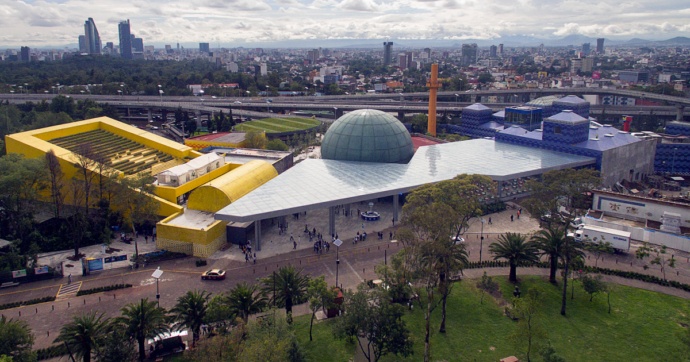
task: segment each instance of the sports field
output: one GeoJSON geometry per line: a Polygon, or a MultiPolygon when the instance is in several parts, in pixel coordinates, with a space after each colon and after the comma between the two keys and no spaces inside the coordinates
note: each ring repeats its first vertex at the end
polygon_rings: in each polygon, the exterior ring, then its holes
{"type": "Polygon", "coordinates": [[[247,132],[252,130],[263,131],[267,133],[279,133],[303,130],[315,127],[321,124],[317,119],[302,118],[266,118],[264,119],[254,120],[234,126],[236,131],[247,132]]]}

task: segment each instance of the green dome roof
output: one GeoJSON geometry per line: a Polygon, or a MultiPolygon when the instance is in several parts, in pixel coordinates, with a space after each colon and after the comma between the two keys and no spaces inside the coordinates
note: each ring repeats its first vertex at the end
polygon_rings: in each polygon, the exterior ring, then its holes
{"type": "Polygon", "coordinates": [[[322,142],[321,150],[322,158],[336,160],[387,163],[407,163],[413,157],[414,149],[410,134],[402,123],[393,116],[381,111],[368,109],[361,109],[346,114],[336,120],[326,133],[322,142]]]}

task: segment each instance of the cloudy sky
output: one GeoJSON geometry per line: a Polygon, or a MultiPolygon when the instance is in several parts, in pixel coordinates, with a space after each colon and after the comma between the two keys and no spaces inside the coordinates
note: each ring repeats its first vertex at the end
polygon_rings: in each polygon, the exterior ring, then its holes
{"type": "Polygon", "coordinates": [[[648,39],[665,39],[677,36],[690,36],[690,1],[686,0],[184,0],[0,0],[0,47],[17,47],[21,45],[40,47],[76,44],[78,35],[83,34],[83,23],[89,17],[94,18],[104,44],[108,41],[118,43],[117,22],[130,18],[133,33],[144,38],[145,44],[164,44],[210,42],[212,46],[237,46],[248,43],[319,39],[441,39],[446,40],[481,39],[498,39],[509,36],[522,35],[544,38],[557,38],[574,35],[612,39],[628,39],[636,37],[648,39]]]}

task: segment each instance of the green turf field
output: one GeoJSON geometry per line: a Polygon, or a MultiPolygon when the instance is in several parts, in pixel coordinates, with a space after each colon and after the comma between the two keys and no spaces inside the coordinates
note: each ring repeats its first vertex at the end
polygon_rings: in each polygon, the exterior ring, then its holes
{"type": "MultiPolygon", "coordinates": [[[[545,291],[542,310],[538,321],[557,353],[568,361],[687,361],[690,350],[681,340],[682,334],[687,332],[685,325],[690,322],[690,301],[654,292],[616,285],[611,295],[612,313],[608,314],[606,294],[595,296],[593,301],[589,303],[589,297],[576,282],[575,299],[571,301],[569,287],[567,318],[560,315],[560,288],[551,285],[540,277],[523,277],[520,286],[523,293],[530,288],[537,286],[545,291]]],[[[448,304],[447,334],[438,334],[440,307],[432,314],[431,361],[497,361],[501,358],[514,355],[525,361],[525,348],[515,343],[510,337],[516,329],[517,323],[506,317],[495,299],[485,296],[484,303],[480,305],[480,294],[473,280],[465,280],[455,286],[448,304]]],[[[350,361],[356,346],[343,340],[334,339],[331,330],[332,321],[320,322],[314,326],[314,341],[309,342],[309,315],[295,318],[296,334],[307,355],[307,361],[350,361]]],[[[416,308],[404,316],[414,341],[414,355],[405,359],[391,355],[383,357],[381,361],[420,361],[423,357],[424,320],[422,309],[416,308]]],[[[513,285],[507,282],[506,277],[497,277],[506,302],[512,298],[513,285]]],[[[540,355],[533,353],[531,361],[542,361],[540,355]]]]}
{"type": "Polygon", "coordinates": [[[279,133],[296,131],[308,129],[320,125],[320,121],[314,119],[304,118],[265,118],[251,121],[236,125],[234,130],[241,132],[247,132],[253,130],[260,131],[264,131],[267,133],[279,133]]]}

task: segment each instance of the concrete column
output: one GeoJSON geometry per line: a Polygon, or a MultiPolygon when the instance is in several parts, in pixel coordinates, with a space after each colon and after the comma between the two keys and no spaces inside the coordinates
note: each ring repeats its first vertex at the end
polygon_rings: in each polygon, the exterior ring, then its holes
{"type": "Polygon", "coordinates": [[[398,119],[400,122],[404,122],[404,120],[405,112],[403,111],[398,111],[398,119]]]}
{"type": "Polygon", "coordinates": [[[676,121],[683,121],[684,115],[684,110],[685,106],[681,105],[677,105],[677,110],[676,121]]]}
{"type": "Polygon", "coordinates": [[[254,250],[259,251],[261,251],[261,220],[257,220],[254,222],[255,232],[254,250]]]}
{"type": "Polygon", "coordinates": [[[209,121],[209,123],[212,119],[213,113],[208,113],[207,116],[207,121],[209,121]]]}
{"type": "Polygon", "coordinates": [[[147,118],[148,122],[151,122],[152,120],[152,110],[153,109],[149,108],[147,114],[147,118]]]}
{"type": "Polygon", "coordinates": [[[399,194],[395,193],[397,194],[393,195],[393,218],[395,221],[399,221],[399,194]]]}
{"type": "Polygon", "coordinates": [[[167,116],[168,112],[167,109],[163,109],[161,110],[162,116],[162,120],[163,122],[167,122],[167,116]]]}
{"type": "Polygon", "coordinates": [[[333,235],[336,233],[335,228],[335,207],[329,207],[329,235],[333,235]]]}
{"type": "Polygon", "coordinates": [[[197,128],[200,128],[201,126],[201,118],[202,114],[200,110],[196,110],[195,114],[196,116],[196,120],[197,128]]]}

